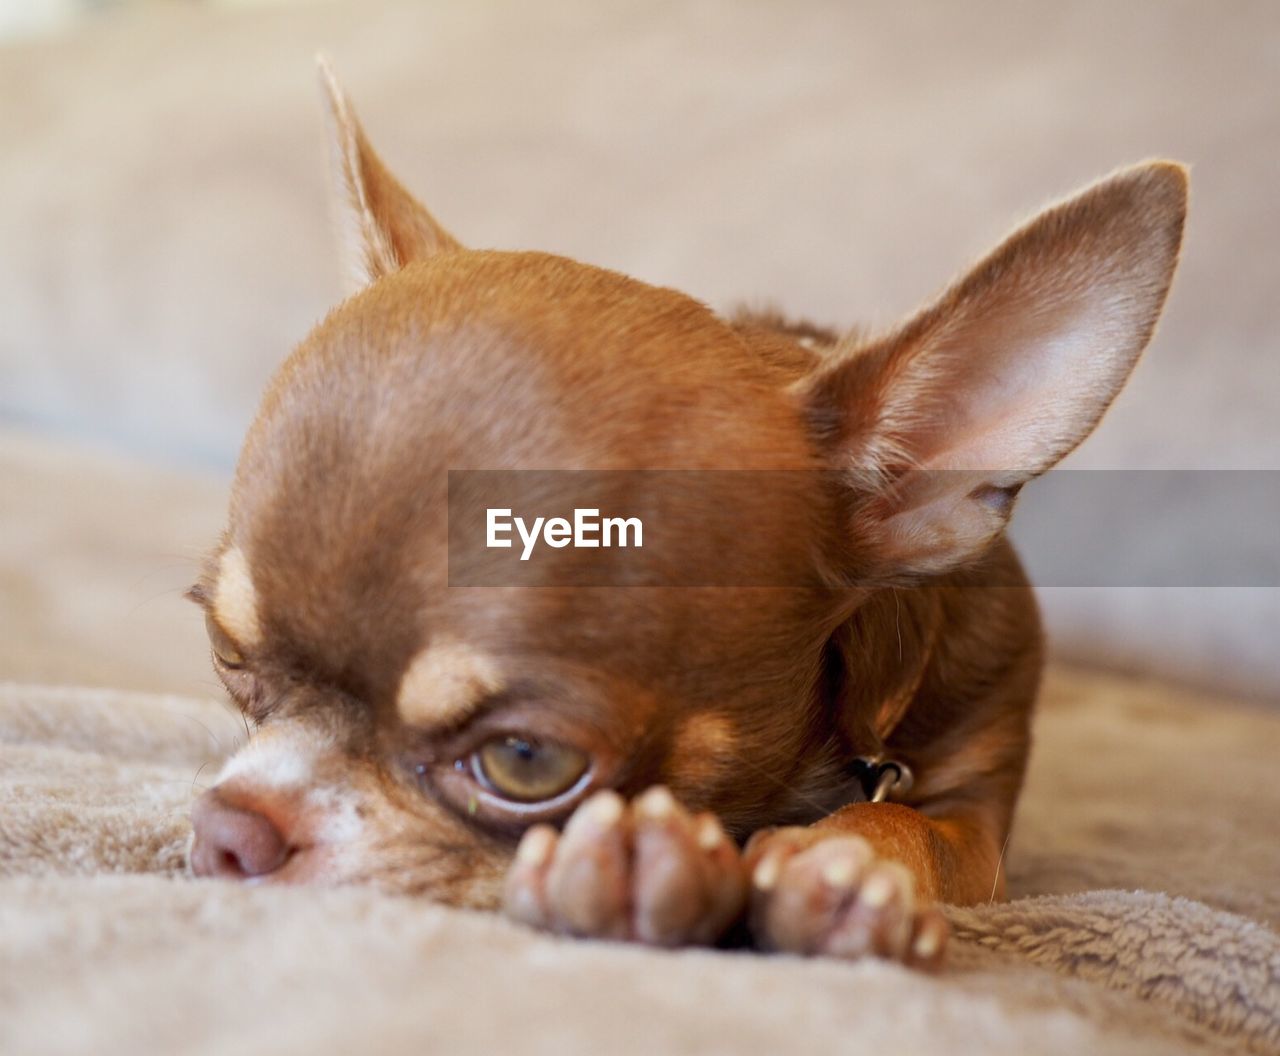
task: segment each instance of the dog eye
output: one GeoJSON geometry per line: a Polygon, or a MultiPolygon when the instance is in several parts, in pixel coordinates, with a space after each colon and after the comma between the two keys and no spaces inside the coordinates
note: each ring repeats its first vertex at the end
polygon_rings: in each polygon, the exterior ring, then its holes
{"type": "Polygon", "coordinates": [[[504,798],[525,803],[544,801],[557,797],[575,786],[588,770],[589,758],[582,752],[569,746],[554,742],[542,742],[516,736],[503,736],[486,741],[471,757],[471,767],[475,776],[483,785],[504,798]]]}
{"type": "Polygon", "coordinates": [[[234,642],[210,616],[206,615],[206,628],[212,650],[218,662],[228,668],[235,670],[243,666],[245,658],[234,642]]]}

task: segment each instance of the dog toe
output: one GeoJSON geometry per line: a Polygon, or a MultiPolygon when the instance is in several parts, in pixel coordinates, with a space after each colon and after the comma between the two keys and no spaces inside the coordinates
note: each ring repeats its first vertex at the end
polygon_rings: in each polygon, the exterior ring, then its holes
{"type": "Polygon", "coordinates": [[[714,942],[741,915],[747,889],[740,853],[717,819],[708,814],[693,815],[677,803],[667,788],[655,787],[628,805],[614,792],[597,793],[575,812],[560,835],[548,826],[533,826],[522,839],[507,877],[505,907],[509,917],[538,928],[578,936],[628,940],[664,946],[714,942]]]}
{"type": "Polygon", "coordinates": [[[933,907],[919,907],[913,874],[897,862],[876,858],[870,843],[856,835],[817,837],[812,830],[778,830],[749,851],[754,861],[751,896],[751,924],[757,942],[766,948],[809,955],[823,955],[854,959],[872,955],[932,970],[941,963],[949,931],[945,918],[933,907]]]}

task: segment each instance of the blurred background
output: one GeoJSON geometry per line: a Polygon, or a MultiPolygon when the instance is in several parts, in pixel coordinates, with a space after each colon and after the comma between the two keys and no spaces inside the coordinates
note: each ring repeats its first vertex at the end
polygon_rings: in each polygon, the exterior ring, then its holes
{"type": "MultiPolygon", "coordinates": [[[[876,327],[909,311],[1040,204],[1122,164],[1158,155],[1191,163],[1193,200],[1183,264],[1156,342],[1099,431],[1069,462],[1079,468],[1280,470],[1280,6],[1271,0],[984,3],[731,0],[454,0],[320,3],[0,0],[0,677],[203,692],[209,680],[201,620],[178,596],[221,526],[228,474],[264,383],[290,348],[342,294],[313,54],[327,51],[384,159],[466,244],[555,251],[686,290],[717,308],[770,303],[818,322],[876,327]]],[[[1058,657],[1280,702],[1280,590],[1257,588],[1061,588],[1042,592],[1058,657]]],[[[1232,525],[1233,538],[1275,539],[1276,524],[1232,525]]],[[[1215,510],[1189,504],[1184,520],[1214,527],[1215,510]]],[[[1174,517],[1161,530],[1176,534],[1190,526],[1174,517]]]]}

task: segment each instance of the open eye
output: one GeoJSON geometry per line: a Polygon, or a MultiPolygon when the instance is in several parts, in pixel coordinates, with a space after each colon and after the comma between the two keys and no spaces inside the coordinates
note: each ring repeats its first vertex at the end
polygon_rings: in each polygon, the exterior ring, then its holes
{"type": "Polygon", "coordinates": [[[224,666],[233,670],[241,668],[244,664],[245,658],[236,644],[216,622],[211,616],[206,615],[206,629],[213,653],[217,661],[224,666]]]}
{"type": "Polygon", "coordinates": [[[475,778],[484,786],[501,797],[523,803],[541,802],[557,797],[573,788],[588,770],[589,757],[580,750],[558,742],[542,742],[518,736],[500,736],[488,740],[470,756],[470,765],[475,778]]]}

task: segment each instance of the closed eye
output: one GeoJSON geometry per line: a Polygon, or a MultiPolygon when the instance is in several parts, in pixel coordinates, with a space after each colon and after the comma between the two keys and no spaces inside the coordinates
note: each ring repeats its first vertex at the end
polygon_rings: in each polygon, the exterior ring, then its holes
{"type": "Polygon", "coordinates": [[[239,670],[245,666],[245,655],[238,645],[210,614],[206,613],[206,629],[215,662],[230,670],[239,670]]]}

